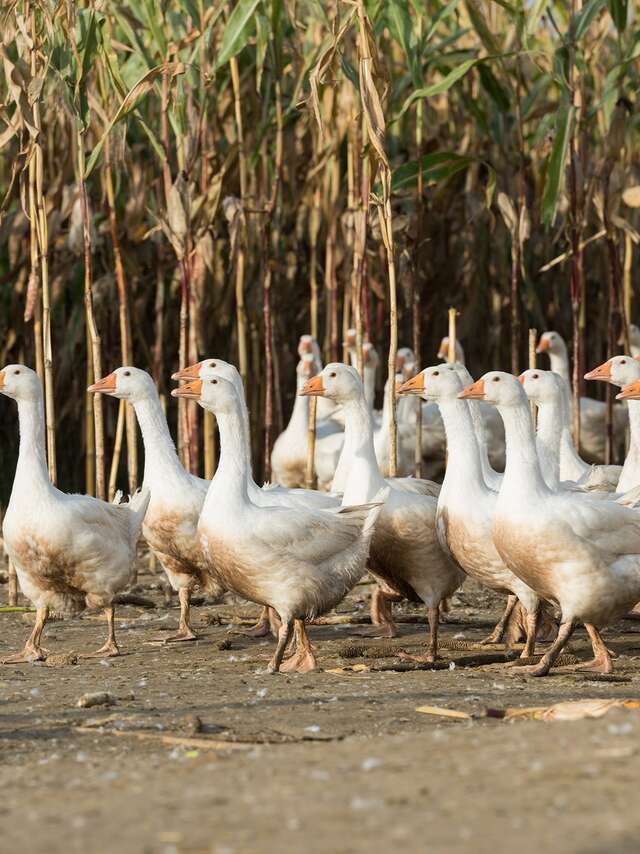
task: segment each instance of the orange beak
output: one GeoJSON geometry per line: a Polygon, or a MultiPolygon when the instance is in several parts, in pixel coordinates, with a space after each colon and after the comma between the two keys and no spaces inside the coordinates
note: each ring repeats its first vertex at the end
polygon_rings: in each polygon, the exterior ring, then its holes
{"type": "Polygon", "coordinates": [[[322,374],[317,374],[306,382],[302,389],[299,391],[300,396],[322,396],[325,391],[323,384],[323,379],[322,374]]]}
{"type": "Polygon", "coordinates": [[[621,392],[616,395],[616,399],[623,400],[636,400],[640,399],[640,380],[637,380],[623,387],[621,392]]]}
{"type": "Polygon", "coordinates": [[[518,380],[523,386],[525,382],[525,376],[523,372],[522,374],[518,376],[518,380]]]}
{"type": "Polygon", "coordinates": [[[101,379],[89,386],[87,390],[88,392],[97,393],[112,394],[116,389],[116,375],[113,371],[112,373],[101,379]]]}
{"type": "Polygon", "coordinates": [[[483,399],[485,396],[485,385],[484,380],[480,379],[471,385],[467,387],[457,395],[459,399],[483,399]]]}
{"type": "Polygon", "coordinates": [[[548,350],[550,345],[548,339],[540,337],[541,338],[536,349],[536,353],[540,354],[548,350]]]}
{"type": "Polygon", "coordinates": [[[201,361],[172,374],[172,380],[193,380],[199,378],[199,372],[203,363],[201,361]]]}
{"type": "Polygon", "coordinates": [[[437,358],[442,359],[448,359],[448,344],[442,338],[437,355],[437,358]]]}
{"type": "Polygon", "coordinates": [[[611,364],[607,361],[584,375],[584,379],[589,380],[598,380],[608,382],[611,378],[611,364]]]}
{"type": "Polygon", "coordinates": [[[4,371],[0,371],[0,389],[1,391],[4,387],[5,383],[5,376],[4,371]]]}
{"type": "Polygon", "coordinates": [[[421,372],[401,385],[398,391],[399,394],[420,394],[425,390],[424,381],[424,376],[421,372]]]}
{"type": "Polygon", "coordinates": [[[202,385],[202,380],[198,379],[187,383],[179,388],[173,389],[171,393],[173,397],[199,400],[201,395],[202,385]]]}

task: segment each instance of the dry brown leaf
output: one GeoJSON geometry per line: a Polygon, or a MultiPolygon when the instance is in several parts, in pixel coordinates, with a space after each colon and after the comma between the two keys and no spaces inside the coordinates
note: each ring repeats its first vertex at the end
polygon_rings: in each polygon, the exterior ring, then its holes
{"type": "Polygon", "coordinates": [[[415,711],[423,714],[468,720],[472,720],[472,715],[464,711],[442,707],[425,705],[416,708],[415,711]]]}
{"type": "Polygon", "coordinates": [[[628,188],[623,191],[622,197],[623,201],[627,206],[635,208],[640,207],[640,185],[636,185],[628,188]]]}

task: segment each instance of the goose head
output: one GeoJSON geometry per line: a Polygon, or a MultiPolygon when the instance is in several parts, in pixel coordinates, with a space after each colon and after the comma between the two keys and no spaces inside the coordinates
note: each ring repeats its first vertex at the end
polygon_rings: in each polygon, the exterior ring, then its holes
{"type": "Polygon", "coordinates": [[[528,402],[522,385],[516,377],[509,373],[498,371],[490,371],[482,376],[479,380],[467,387],[457,396],[461,399],[470,399],[483,400],[499,407],[514,407],[521,406],[523,402],[528,402]]]}
{"type": "Polygon", "coordinates": [[[175,389],[171,393],[173,397],[191,399],[195,400],[205,409],[218,415],[237,411],[238,399],[236,390],[232,382],[220,376],[211,376],[204,379],[195,379],[175,389]]]}
{"type": "Polygon", "coordinates": [[[405,371],[405,367],[414,365],[416,360],[415,355],[412,349],[408,347],[402,347],[397,350],[396,359],[396,371],[402,373],[405,371]]]}
{"type": "Polygon", "coordinates": [[[400,395],[418,395],[425,400],[435,401],[456,398],[464,387],[452,363],[428,367],[402,385],[399,391],[400,395]]]}
{"type": "Polygon", "coordinates": [[[204,359],[172,374],[172,380],[184,380],[205,379],[217,376],[222,377],[233,383],[237,388],[241,387],[241,377],[236,367],[232,364],[216,357],[204,359]]]}
{"type": "Polygon", "coordinates": [[[363,347],[363,360],[365,369],[375,370],[379,363],[379,356],[374,346],[369,342],[364,342],[363,347]]]}
{"type": "Polygon", "coordinates": [[[640,378],[640,362],[630,356],[624,355],[619,355],[611,358],[585,375],[585,379],[590,380],[597,380],[607,382],[620,387],[625,386],[640,378]]]}
{"type": "Polygon", "coordinates": [[[362,396],[363,392],[362,382],[356,369],[342,363],[330,363],[319,373],[309,379],[304,385],[299,393],[303,396],[319,396],[326,397],[338,403],[344,403],[357,397],[362,396]]]}
{"type": "Polygon", "coordinates": [[[616,399],[621,400],[640,400],[640,380],[637,380],[623,387],[622,391],[616,395],[616,399]]]}
{"type": "Polygon", "coordinates": [[[42,393],[40,381],[36,372],[26,366],[19,364],[9,364],[0,371],[0,392],[17,401],[36,401],[40,399],[42,393]]]}
{"type": "Polygon", "coordinates": [[[540,338],[536,349],[536,353],[546,353],[550,355],[561,356],[566,355],[566,345],[561,335],[555,331],[545,331],[540,338]]]}
{"type": "Polygon", "coordinates": [[[523,387],[528,399],[539,405],[554,403],[560,400],[563,392],[560,384],[558,381],[558,375],[552,372],[538,369],[530,369],[523,372],[518,378],[523,387]]]}
{"type": "MultiPolygon", "coordinates": [[[[443,361],[448,361],[449,347],[449,337],[445,336],[441,340],[437,354],[437,358],[443,361]]],[[[456,338],[455,345],[455,360],[463,364],[464,364],[465,360],[464,350],[460,342],[456,338]]]]}
{"type": "Polygon", "coordinates": [[[322,369],[321,351],[317,341],[311,334],[305,334],[300,336],[297,352],[300,358],[306,355],[311,354],[314,358],[316,362],[318,372],[322,369]]]}
{"type": "Polygon", "coordinates": [[[132,403],[157,395],[157,390],[152,378],[146,371],[130,366],[123,366],[89,386],[87,390],[92,393],[100,393],[126,400],[132,403]]]}

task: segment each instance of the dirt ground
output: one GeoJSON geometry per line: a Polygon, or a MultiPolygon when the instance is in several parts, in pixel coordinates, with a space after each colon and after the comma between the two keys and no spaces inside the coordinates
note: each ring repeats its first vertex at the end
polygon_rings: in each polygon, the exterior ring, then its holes
{"type": "MultiPolygon", "coordinates": [[[[155,576],[141,577],[141,592],[158,607],[121,606],[116,615],[122,655],[119,659],[28,665],[6,665],[0,669],[0,850],[8,852],[109,852],[151,854],[239,854],[246,852],[494,852],[505,851],[632,852],[640,847],[640,817],[637,806],[640,711],[615,709],[602,718],[568,722],[487,718],[486,709],[548,705],[570,699],[640,697],[640,625],[628,620],[608,630],[605,640],[617,654],[614,678],[564,672],[539,680],[495,662],[502,651],[476,646],[499,615],[501,602],[468,582],[456,597],[441,633],[448,670],[398,672],[396,650],[423,651],[426,638],[421,608],[399,606],[401,637],[389,642],[361,636],[371,588],[361,584],[339,609],[356,623],[310,627],[320,669],[305,675],[268,675],[264,669],[272,649],[271,639],[250,639],[235,633],[258,609],[233,601],[194,608],[194,622],[202,638],[194,643],[162,646],[151,643],[177,625],[177,607],[166,607],[155,576]],[[473,719],[453,719],[416,712],[423,704],[473,712],[473,719]],[[114,704],[79,709],[77,700],[87,692],[109,692],[114,704]]],[[[101,645],[106,625],[97,614],[50,623],[44,641],[52,654],[90,651],[101,645]]],[[[22,647],[34,615],[0,612],[0,657],[22,647]]],[[[571,644],[571,653],[588,659],[587,635],[579,630],[571,644]]]]}

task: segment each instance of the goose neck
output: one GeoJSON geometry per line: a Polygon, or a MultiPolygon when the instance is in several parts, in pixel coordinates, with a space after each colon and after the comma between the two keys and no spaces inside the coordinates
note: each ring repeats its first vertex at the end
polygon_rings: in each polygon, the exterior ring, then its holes
{"type": "Polygon", "coordinates": [[[543,478],[537,453],[531,412],[527,401],[517,405],[497,407],[504,423],[506,447],[506,463],[500,497],[509,500],[512,496],[525,494],[530,497],[534,495],[546,495],[550,492],[543,478]]]}
{"type": "Polygon", "coordinates": [[[249,473],[246,457],[244,439],[243,417],[239,405],[234,409],[228,409],[216,413],[220,442],[220,455],[217,469],[208,491],[203,514],[207,506],[214,502],[221,501],[226,505],[227,509],[231,506],[245,505],[249,503],[247,487],[249,473]]]}
{"type": "Polygon", "coordinates": [[[377,463],[374,444],[372,417],[363,395],[348,401],[344,406],[345,424],[345,441],[339,464],[342,463],[344,483],[343,488],[343,504],[347,505],[365,502],[372,499],[385,484],[377,463]]]}
{"type": "Polygon", "coordinates": [[[20,435],[19,454],[14,485],[14,491],[24,488],[30,491],[36,488],[50,488],[45,448],[45,433],[43,400],[41,393],[37,400],[18,400],[19,431],[20,435]]]}
{"type": "Polygon", "coordinates": [[[547,402],[538,406],[538,416],[536,438],[536,447],[545,480],[552,489],[557,489],[560,479],[560,444],[564,427],[561,406],[554,402],[547,402]]]}
{"type": "Polygon", "coordinates": [[[144,484],[149,488],[153,488],[154,483],[165,487],[173,482],[187,480],[188,476],[178,457],[167,423],[165,415],[159,398],[157,394],[134,402],[134,407],[143,438],[145,453],[144,484]]]}
{"type": "Polygon", "coordinates": [[[622,471],[617,486],[617,491],[623,492],[640,485],[640,401],[636,400],[628,400],[628,411],[630,430],[630,438],[629,447],[622,471]]]}
{"type": "Polygon", "coordinates": [[[437,401],[439,406],[445,429],[447,444],[448,458],[443,485],[443,490],[453,485],[462,486],[466,489],[473,488],[484,490],[485,485],[480,456],[481,452],[474,426],[469,404],[463,400],[453,399],[437,401]]]}

